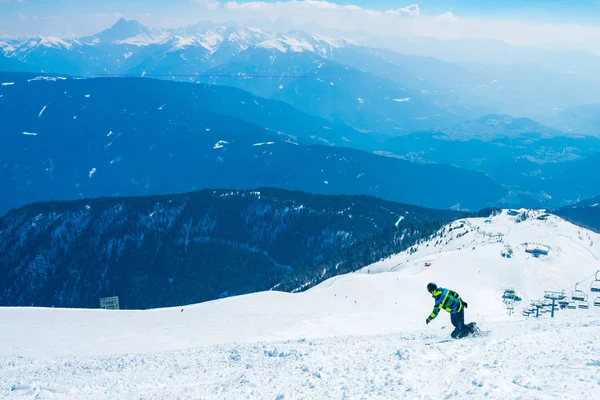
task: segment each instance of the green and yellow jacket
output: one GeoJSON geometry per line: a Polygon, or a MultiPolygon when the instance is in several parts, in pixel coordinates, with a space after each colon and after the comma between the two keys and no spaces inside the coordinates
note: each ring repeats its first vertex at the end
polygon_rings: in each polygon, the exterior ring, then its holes
{"type": "Polygon", "coordinates": [[[441,308],[448,312],[452,314],[461,312],[463,309],[463,302],[459,294],[454,291],[447,289],[442,288],[438,288],[433,291],[432,295],[435,300],[435,304],[432,312],[428,318],[429,322],[437,317],[441,308]]]}

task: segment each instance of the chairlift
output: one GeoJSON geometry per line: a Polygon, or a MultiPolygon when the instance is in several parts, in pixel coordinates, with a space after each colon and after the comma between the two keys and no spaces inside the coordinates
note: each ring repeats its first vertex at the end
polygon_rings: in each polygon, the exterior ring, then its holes
{"type": "Polygon", "coordinates": [[[579,308],[582,309],[589,309],[589,305],[587,301],[585,302],[580,302],[579,304],[579,308]]]}
{"type": "Polygon", "coordinates": [[[522,301],[522,297],[519,294],[515,294],[514,299],[514,301],[518,302],[522,301]]]}
{"type": "Polygon", "coordinates": [[[567,301],[563,300],[558,302],[560,309],[565,309],[569,305],[569,301],[567,301]]]}
{"type": "Polygon", "coordinates": [[[600,307],[600,297],[596,297],[594,301],[594,306],[599,307],[600,307]]]}
{"type": "Polygon", "coordinates": [[[600,270],[598,270],[595,275],[595,280],[591,282],[590,289],[593,292],[600,292],[600,270]]]}
{"type": "Polygon", "coordinates": [[[574,301],[572,301],[568,303],[567,308],[568,309],[577,309],[577,303],[574,301]]]}
{"type": "Polygon", "coordinates": [[[574,301],[584,301],[586,300],[586,296],[584,292],[581,290],[577,289],[578,285],[578,284],[575,285],[575,289],[573,292],[571,296],[571,300],[574,301]]]}
{"type": "Polygon", "coordinates": [[[544,299],[546,300],[543,300],[541,304],[545,307],[551,307],[552,305],[552,301],[548,299],[544,299]]]}
{"type": "Polygon", "coordinates": [[[511,288],[512,289],[506,289],[503,294],[502,298],[506,300],[512,300],[514,299],[516,295],[515,290],[511,288]]]}

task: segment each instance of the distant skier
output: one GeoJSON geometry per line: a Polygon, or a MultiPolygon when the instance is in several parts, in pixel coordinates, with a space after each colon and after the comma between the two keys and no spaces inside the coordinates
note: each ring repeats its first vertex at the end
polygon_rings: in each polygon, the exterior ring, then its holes
{"type": "Polygon", "coordinates": [[[435,300],[433,311],[426,320],[426,324],[429,324],[432,320],[436,318],[440,311],[441,308],[450,313],[452,323],[455,328],[451,335],[452,338],[456,339],[464,337],[471,333],[475,332],[475,323],[465,324],[464,321],[464,308],[468,308],[468,304],[465,301],[461,299],[460,295],[454,291],[448,289],[440,288],[439,289],[435,283],[429,283],[426,288],[435,300]]]}

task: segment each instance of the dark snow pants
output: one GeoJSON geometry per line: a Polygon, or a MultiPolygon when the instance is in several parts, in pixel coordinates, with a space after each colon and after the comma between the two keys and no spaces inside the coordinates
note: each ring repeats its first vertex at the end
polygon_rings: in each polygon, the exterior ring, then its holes
{"type": "Polygon", "coordinates": [[[472,329],[469,325],[465,325],[464,320],[464,307],[460,312],[456,313],[451,313],[450,318],[451,316],[451,322],[455,328],[451,335],[452,338],[461,338],[468,335],[472,330],[472,329]]]}

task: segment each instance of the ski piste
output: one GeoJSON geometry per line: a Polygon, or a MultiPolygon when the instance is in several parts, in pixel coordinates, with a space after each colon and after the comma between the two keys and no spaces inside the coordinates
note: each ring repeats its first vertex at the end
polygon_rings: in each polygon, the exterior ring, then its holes
{"type": "MultiPolygon", "coordinates": [[[[600,236],[552,215],[543,222],[534,218],[517,223],[505,212],[486,222],[480,217],[452,223],[441,245],[438,237],[423,242],[416,251],[407,250],[358,272],[334,277],[304,292],[294,294],[271,291],[227,298],[188,306],[140,311],[14,307],[0,307],[0,398],[181,398],[232,399],[265,398],[366,398],[533,399],[554,397],[597,400],[600,338],[600,307],[557,311],[556,319],[540,313],[540,318],[522,316],[518,309],[510,316],[502,299],[505,289],[514,286],[523,300],[514,307],[524,307],[550,289],[565,290],[569,297],[576,283],[599,270],[600,236]],[[435,325],[423,323],[431,311],[431,297],[425,286],[432,281],[458,291],[469,303],[464,320],[475,321],[482,330],[479,336],[450,339],[451,323],[448,314],[439,315],[435,325]],[[545,242],[551,249],[547,256],[529,257],[523,242],[545,242]],[[513,248],[511,259],[500,255],[507,243],[513,248]],[[505,243],[497,240],[500,232],[505,243]]],[[[591,281],[578,287],[588,294],[591,281]]]]}

